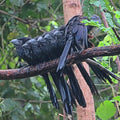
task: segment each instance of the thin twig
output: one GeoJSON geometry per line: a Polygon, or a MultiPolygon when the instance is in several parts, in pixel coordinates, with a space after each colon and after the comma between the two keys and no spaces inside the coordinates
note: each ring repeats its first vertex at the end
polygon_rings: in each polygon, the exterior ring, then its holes
{"type": "Polygon", "coordinates": [[[0,6],[5,2],[7,1],[5,0],[4,0],[0,2],[0,6]]]}
{"type": "Polygon", "coordinates": [[[119,41],[120,41],[120,38],[116,30],[114,29],[116,28],[112,28],[112,29],[114,32],[119,41]]]}
{"type": "MultiPolygon", "coordinates": [[[[119,103],[116,101],[115,100],[115,104],[117,108],[117,110],[120,116],[120,114],[119,103]]],[[[115,94],[115,91],[112,85],[111,85],[113,96],[113,97],[117,96],[115,94]]]]}
{"type": "Polygon", "coordinates": [[[111,3],[114,8],[115,12],[117,10],[112,0],[110,0],[111,3]]]}
{"type": "Polygon", "coordinates": [[[19,21],[23,23],[28,24],[28,22],[14,15],[12,15],[2,10],[0,10],[0,13],[10,16],[19,21]]]}
{"type": "MultiPolygon", "coordinates": [[[[98,91],[99,93],[104,92],[110,89],[113,89],[111,87],[107,87],[107,88],[102,89],[98,91]]],[[[115,88],[117,85],[112,86],[115,88]]],[[[110,85],[109,84],[109,86],[110,86],[110,85]]]]}
{"type": "MultiPolygon", "coordinates": [[[[51,103],[51,101],[40,101],[32,100],[28,100],[22,99],[14,98],[12,99],[16,101],[27,102],[37,104],[41,103],[41,104],[45,103],[43,104],[47,103],[51,103]]],[[[61,100],[58,100],[58,102],[61,102],[61,100]]]]}
{"type": "Polygon", "coordinates": [[[55,15],[57,11],[60,7],[60,5],[61,7],[63,3],[61,2],[57,7],[54,12],[55,15]]]}
{"type": "Polygon", "coordinates": [[[104,13],[101,8],[101,6],[99,6],[102,17],[102,19],[106,28],[110,27],[109,26],[107,21],[106,20],[105,14],[104,13]]]}

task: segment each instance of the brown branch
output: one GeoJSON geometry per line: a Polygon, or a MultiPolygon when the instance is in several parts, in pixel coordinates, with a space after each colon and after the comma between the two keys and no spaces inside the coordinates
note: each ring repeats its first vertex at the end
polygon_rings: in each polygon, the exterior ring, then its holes
{"type": "MultiPolygon", "coordinates": [[[[0,80],[4,80],[17,79],[29,77],[35,76],[41,74],[48,73],[46,72],[52,71],[56,69],[58,64],[58,59],[52,61],[45,63],[44,63],[34,66],[27,67],[23,69],[12,69],[4,70],[0,70],[0,80]]],[[[67,59],[67,65],[71,65],[72,64],[80,62],[78,61],[83,61],[88,58],[94,57],[105,56],[109,56],[116,55],[120,54],[120,45],[114,45],[114,46],[98,47],[90,48],[83,51],[82,53],[78,52],[72,55],[69,55],[67,59]]]]}
{"type": "Polygon", "coordinates": [[[7,1],[5,0],[4,0],[0,2],[0,6],[7,1]]]}
{"type": "MultiPolygon", "coordinates": [[[[27,20],[25,20],[14,15],[8,13],[2,10],[0,10],[0,13],[7,15],[12,17],[20,22],[24,23],[25,24],[30,24],[32,26],[33,23],[31,23],[27,20]]],[[[49,17],[51,18],[44,18],[37,21],[39,22],[49,21],[53,20],[53,17],[49,17]]],[[[63,19],[63,16],[56,18],[56,20],[63,19]]]]}
{"type": "Polygon", "coordinates": [[[119,41],[120,41],[120,38],[116,30],[114,29],[116,28],[112,28],[112,29],[114,32],[119,41]]]}
{"type": "Polygon", "coordinates": [[[0,10],[0,13],[10,16],[19,21],[25,24],[28,24],[28,21],[26,21],[16,16],[10,14],[2,10],[0,10]]]}
{"type": "Polygon", "coordinates": [[[102,19],[106,28],[110,27],[109,26],[107,20],[106,22],[106,17],[103,11],[102,10],[101,6],[99,6],[102,17],[102,19]]]}
{"type": "MultiPolygon", "coordinates": [[[[106,88],[105,88],[98,91],[100,93],[104,92],[110,89],[112,89],[111,86],[106,88]]],[[[118,86],[116,85],[112,86],[115,88],[118,86]]]]}
{"type": "MultiPolygon", "coordinates": [[[[42,101],[30,100],[23,99],[13,98],[13,100],[23,102],[27,102],[35,104],[39,104],[42,103],[40,104],[47,103],[51,103],[51,101],[42,101]]],[[[61,102],[61,100],[58,100],[58,102],[61,102]]]]}

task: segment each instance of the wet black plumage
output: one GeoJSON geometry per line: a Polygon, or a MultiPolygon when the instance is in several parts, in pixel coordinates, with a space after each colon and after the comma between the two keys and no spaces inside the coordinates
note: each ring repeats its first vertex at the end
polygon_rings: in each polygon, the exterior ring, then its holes
{"type": "MultiPolygon", "coordinates": [[[[62,53],[60,57],[59,63],[57,68],[57,72],[61,72],[61,74],[65,66],[67,55],[68,57],[68,54],[71,50],[71,48],[75,50],[74,51],[78,50],[82,52],[84,49],[88,48],[89,44],[88,46],[88,32],[94,27],[92,26],[87,26],[83,23],[81,21],[85,19],[89,20],[88,19],[88,18],[77,15],[75,16],[69,20],[65,28],[65,39],[66,43],[62,53]]],[[[100,16],[94,15],[91,17],[91,21],[92,20],[96,22],[97,20],[100,24],[101,23],[101,19],[98,17],[100,16]]]]}
{"type": "MultiPolygon", "coordinates": [[[[72,105],[76,105],[75,100],[76,99],[81,106],[85,107],[86,105],[85,100],[79,85],[78,84],[77,80],[73,72],[72,67],[67,67],[65,66],[66,60],[68,54],[72,54],[72,52],[81,51],[91,46],[91,44],[88,40],[87,36],[88,32],[92,29],[93,26],[85,26],[85,24],[81,23],[81,20],[86,19],[88,19],[87,18],[79,16],[74,16],[68,23],[68,24],[59,28],[46,33],[45,33],[41,36],[36,37],[25,42],[23,42],[22,48],[16,46],[15,41],[16,40],[11,41],[15,44],[17,53],[21,57],[30,65],[35,65],[39,63],[46,62],[60,57],[60,61],[58,66],[57,71],[50,72],[50,76],[51,75],[56,86],[60,94],[61,98],[63,102],[66,113],[71,114],[72,114],[72,105]],[[63,73],[65,73],[68,77],[70,81],[70,89],[66,82],[64,78],[63,73]]],[[[81,63],[77,64],[77,65],[82,74],[90,88],[92,93],[97,93],[97,90],[95,86],[89,76],[84,67],[81,63]]],[[[98,67],[91,65],[89,62],[89,64],[93,71],[98,77],[104,81],[107,79],[111,82],[111,78],[108,76],[111,76],[107,74],[101,70],[100,71],[98,67]]],[[[56,95],[55,97],[53,93],[54,99],[51,98],[51,99],[54,106],[55,104],[57,109],[56,95]]],[[[98,16],[94,15],[93,17],[92,15],[92,20],[97,21],[99,22],[100,18],[98,16]]],[[[17,40],[26,41],[23,39],[28,39],[26,38],[22,38],[17,40]]],[[[49,88],[51,96],[53,95],[51,93],[53,90],[49,88]]]]}
{"type": "Polygon", "coordinates": [[[52,103],[55,108],[59,109],[59,104],[57,100],[56,95],[53,88],[48,76],[48,74],[44,74],[42,75],[44,79],[50,94],[50,96],[52,103]]]}
{"type": "MultiPolygon", "coordinates": [[[[16,47],[17,54],[23,59],[30,65],[32,65],[36,64],[36,62],[40,61],[36,59],[36,56],[35,59],[31,59],[35,57],[30,55],[34,55],[33,54],[32,48],[29,48],[32,46],[25,46],[28,48],[25,50],[24,51],[23,46],[27,41],[28,43],[33,41],[35,40],[28,37],[22,37],[24,38],[16,39],[15,39],[10,42],[14,43],[14,44],[16,47]],[[29,51],[26,50],[29,49],[29,51]]],[[[59,102],[58,104],[57,98],[55,94],[54,90],[51,84],[49,79],[48,74],[43,74],[45,75],[42,75],[44,79],[47,86],[48,90],[50,94],[50,96],[53,106],[55,106],[58,110],[59,108],[59,102]]],[[[36,45],[35,43],[33,46],[36,45]]]]}
{"type": "Polygon", "coordinates": [[[71,88],[74,95],[76,99],[79,104],[80,105],[84,107],[86,107],[86,103],[83,95],[82,90],[81,90],[77,80],[75,76],[71,66],[67,67],[65,67],[65,73],[68,75],[70,83],[71,88]]]}

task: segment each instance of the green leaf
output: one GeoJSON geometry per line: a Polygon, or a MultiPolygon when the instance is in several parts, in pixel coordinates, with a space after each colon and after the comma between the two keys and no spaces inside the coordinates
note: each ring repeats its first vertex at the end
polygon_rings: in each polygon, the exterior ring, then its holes
{"type": "Polygon", "coordinates": [[[110,35],[109,34],[105,36],[103,42],[104,40],[104,43],[108,45],[107,43],[109,43],[110,46],[112,43],[112,39],[110,35]]]}
{"type": "Polygon", "coordinates": [[[112,78],[112,82],[116,84],[118,84],[118,80],[114,79],[115,78],[112,78]]]}
{"type": "Polygon", "coordinates": [[[93,4],[97,7],[99,7],[100,3],[100,1],[95,1],[91,0],[90,3],[93,4]]]}
{"type": "Polygon", "coordinates": [[[112,100],[120,101],[120,96],[116,96],[112,98],[114,99],[112,100]]]}
{"type": "Polygon", "coordinates": [[[13,62],[9,62],[10,69],[11,68],[15,68],[15,65],[17,65],[13,62]]]}
{"type": "Polygon", "coordinates": [[[10,0],[11,4],[18,6],[19,6],[19,7],[24,5],[24,4],[23,0],[10,0]]]}
{"type": "Polygon", "coordinates": [[[17,25],[18,31],[20,31],[25,34],[29,34],[28,33],[27,25],[24,24],[19,22],[17,25]]]}
{"type": "Polygon", "coordinates": [[[108,0],[104,0],[106,7],[110,12],[111,10],[110,2],[108,0]]]}
{"type": "Polygon", "coordinates": [[[114,115],[116,112],[116,108],[112,102],[111,104],[111,102],[107,100],[102,103],[100,105],[97,109],[96,111],[96,115],[101,119],[103,120],[107,120],[111,118],[113,115],[114,117],[114,115]]]}
{"type": "Polygon", "coordinates": [[[10,111],[14,109],[15,108],[17,108],[15,107],[19,105],[13,100],[9,99],[4,99],[1,103],[1,107],[2,111],[10,111]]]}
{"type": "Polygon", "coordinates": [[[2,64],[1,69],[4,69],[2,70],[7,69],[7,66],[4,64],[2,64]]]}
{"type": "Polygon", "coordinates": [[[107,56],[105,56],[101,59],[106,60],[108,60],[109,57],[107,56]]]}
{"type": "Polygon", "coordinates": [[[12,116],[12,120],[26,120],[23,118],[26,118],[25,114],[25,110],[24,112],[22,108],[21,110],[21,107],[19,107],[13,112],[11,118],[12,116]]]}
{"type": "Polygon", "coordinates": [[[51,26],[49,25],[45,27],[47,31],[50,31],[51,30],[51,26]]]}
{"type": "Polygon", "coordinates": [[[112,17],[110,13],[104,13],[108,22],[111,27],[114,27],[113,20],[112,22],[112,17]]]}
{"type": "Polygon", "coordinates": [[[115,15],[116,18],[120,18],[120,11],[114,11],[115,15]]]}
{"type": "Polygon", "coordinates": [[[112,59],[113,57],[113,61],[115,61],[117,57],[118,56],[113,56],[112,59]]]}
{"type": "Polygon", "coordinates": [[[38,3],[37,5],[37,9],[39,12],[43,9],[47,9],[47,4],[43,3],[38,3]]]}
{"type": "Polygon", "coordinates": [[[32,104],[28,103],[27,103],[24,108],[26,112],[28,109],[34,110],[34,108],[32,104]]]}
{"type": "Polygon", "coordinates": [[[51,22],[49,24],[54,26],[54,28],[58,28],[58,26],[57,22],[53,21],[49,21],[51,22]]]}
{"type": "Polygon", "coordinates": [[[8,40],[11,40],[15,38],[20,34],[16,32],[10,32],[7,37],[8,40]]]}

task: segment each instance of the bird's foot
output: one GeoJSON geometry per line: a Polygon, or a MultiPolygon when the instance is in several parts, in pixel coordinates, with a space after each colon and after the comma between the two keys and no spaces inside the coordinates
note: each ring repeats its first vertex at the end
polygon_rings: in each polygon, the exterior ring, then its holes
{"type": "Polygon", "coordinates": [[[20,68],[19,67],[19,72],[20,72],[25,68],[29,66],[30,65],[26,65],[24,66],[20,68]]]}

